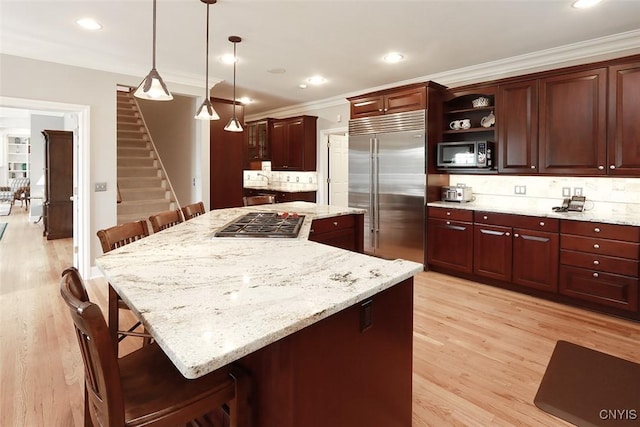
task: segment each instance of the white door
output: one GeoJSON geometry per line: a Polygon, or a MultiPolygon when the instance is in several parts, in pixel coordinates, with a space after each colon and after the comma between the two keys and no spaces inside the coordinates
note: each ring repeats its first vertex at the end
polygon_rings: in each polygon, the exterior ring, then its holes
{"type": "Polygon", "coordinates": [[[328,148],[329,154],[328,170],[329,204],[339,206],[348,206],[348,179],[349,175],[348,166],[348,136],[343,135],[331,134],[329,138],[328,148]]]}

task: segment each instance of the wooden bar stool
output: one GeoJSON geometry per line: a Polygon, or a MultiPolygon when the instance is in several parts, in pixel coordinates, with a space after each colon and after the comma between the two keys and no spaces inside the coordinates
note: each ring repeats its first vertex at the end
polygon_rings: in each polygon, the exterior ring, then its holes
{"type": "Polygon", "coordinates": [[[252,386],[249,376],[239,367],[231,364],[199,378],[189,380],[183,377],[157,344],[150,344],[119,359],[114,355],[114,345],[109,336],[109,331],[101,310],[96,304],[90,302],[82,279],[76,269],[72,267],[63,271],[60,287],[61,294],[70,310],[85,368],[85,400],[84,408],[85,426],[169,426],[184,425],[224,405],[229,408],[230,425],[234,427],[250,427],[251,409],[249,401],[252,386]]]}
{"type": "MultiPolygon", "coordinates": [[[[105,253],[143,238],[149,236],[148,226],[146,220],[139,220],[132,222],[118,225],[105,229],[101,229],[97,233],[104,254],[105,253]]],[[[114,343],[114,348],[116,356],[118,355],[118,343],[127,336],[135,336],[142,337],[146,345],[150,340],[150,335],[134,331],[141,325],[139,321],[131,327],[125,330],[121,330],[119,324],[119,309],[129,310],[129,308],[109,283],[108,298],[108,322],[110,335],[114,343]]]]}
{"type": "Polygon", "coordinates": [[[178,210],[170,210],[161,212],[153,215],[148,218],[152,226],[153,232],[156,233],[160,231],[168,228],[183,222],[181,212],[178,208],[178,210]]]}
{"type": "Polygon", "coordinates": [[[202,201],[196,203],[190,204],[182,207],[182,211],[185,221],[189,220],[197,216],[201,215],[205,213],[205,209],[204,205],[202,201]]]}
{"type": "Polygon", "coordinates": [[[275,203],[275,195],[259,195],[257,196],[249,196],[243,197],[244,206],[249,206],[267,204],[271,204],[275,203]]]}

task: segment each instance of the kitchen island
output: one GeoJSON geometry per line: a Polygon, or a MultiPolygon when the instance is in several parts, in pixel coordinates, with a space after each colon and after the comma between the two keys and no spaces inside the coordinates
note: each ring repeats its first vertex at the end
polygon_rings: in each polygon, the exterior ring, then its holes
{"type": "Polygon", "coordinates": [[[403,260],[388,261],[306,240],[313,220],[362,213],[358,210],[298,202],[216,210],[98,257],[96,263],[112,286],[140,319],[182,374],[188,378],[198,377],[232,362],[240,363],[250,372],[255,383],[253,405],[255,426],[343,426],[366,425],[404,426],[411,424],[411,394],[413,275],[422,270],[423,265],[403,260]],[[305,217],[298,238],[214,238],[213,233],[232,220],[250,211],[294,212],[305,217]]]}

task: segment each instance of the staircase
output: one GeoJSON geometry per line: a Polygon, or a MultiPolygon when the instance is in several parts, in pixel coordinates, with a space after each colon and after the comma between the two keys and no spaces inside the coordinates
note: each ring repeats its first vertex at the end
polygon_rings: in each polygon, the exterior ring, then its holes
{"type": "Polygon", "coordinates": [[[170,185],[132,93],[128,91],[117,90],[117,181],[119,193],[119,202],[117,208],[117,220],[119,224],[146,218],[158,212],[179,208],[170,185]]]}

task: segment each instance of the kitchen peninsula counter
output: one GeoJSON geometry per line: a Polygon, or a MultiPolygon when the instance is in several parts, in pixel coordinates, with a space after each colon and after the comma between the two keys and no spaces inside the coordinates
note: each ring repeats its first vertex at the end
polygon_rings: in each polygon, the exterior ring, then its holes
{"type": "Polygon", "coordinates": [[[421,264],[403,260],[385,260],[313,242],[307,240],[312,220],[344,215],[361,214],[361,210],[319,205],[303,201],[213,211],[103,255],[95,261],[108,281],[140,319],[182,374],[188,378],[198,377],[234,361],[239,361],[260,379],[257,392],[258,425],[314,425],[323,404],[347,405],[348,383],[341,385],[340,390],[316,389],[320,386],[335,388],[332,373],[359,387],[366,381],[379,382],[379,390],[362,389],[361,406],[352,403],[333,414],[334,419],[350,420],[352,416],[360,417],[367,406],[380,406],[370,413],[377,417],[389,417],[390,425],[403,425],[392,420],[407,422],[407,403],[384,406],[389,393],[381,393],[386,388],[408,402],[408,422],[411,415],[411,353],[413,276],[424,268],[421,264]],[[213,233],[229,222],[250,211],[294,212],[306,216],[298,238],[214,238],[213,233]],[[370,364],[382,357],[388,360],[390,376],[380,372],[382,366],[370,364]],[[274,400],[283,400],[291,413],[279,411],[274,400]],[[322,395],[304,397],[305,391],[322,395]],[[356,373],[368,366],[367,372],[356,373]],[[330,363],[334,354],[340,356],[330,363]],[[372,393],[380,396],[367,398],[372,393]]]}

